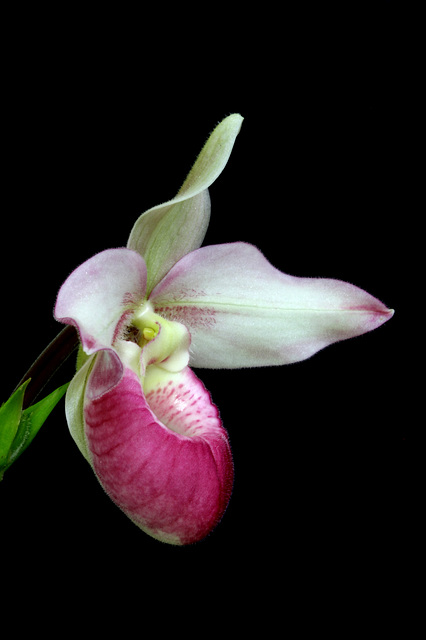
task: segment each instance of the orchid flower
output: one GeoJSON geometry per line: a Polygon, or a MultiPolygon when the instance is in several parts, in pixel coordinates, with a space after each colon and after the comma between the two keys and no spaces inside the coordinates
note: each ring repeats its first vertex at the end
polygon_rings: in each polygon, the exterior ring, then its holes
{"type": "Polygon", "coordinates": [[[329,344],[365,333],[384,323],[394,313],[373,296],[351,284],[332,279],[300,278],[287,275],[274,268],[256,247],[242,242],[201,247],[209,221],[210,205],[208,189],[225,167],[243,121],[237,113],[224,119],[212,133],[176,198],[141,215],[132,229],[127,247],[110,249],[97,254],[76,269],[61,286],[55,306],[55,319],[76,326],[81,343],[78,369],[66,393],[66,416],[71,434],[108,495],[136,525],[155,538],[171,544],[189,544],[204,538],[221,519],[228,503],[233,485],[233,463],[228,437],[209,393],[191,368],[233,368],[281,365],[306,359],[329,344]]]}

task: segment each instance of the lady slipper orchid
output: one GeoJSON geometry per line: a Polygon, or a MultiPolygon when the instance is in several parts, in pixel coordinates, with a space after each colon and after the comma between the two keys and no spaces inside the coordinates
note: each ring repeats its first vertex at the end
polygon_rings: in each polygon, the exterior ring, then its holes
{"type": "Polygon", "coordinates": [[[76,326],[81,342],[79,367],[66,395],[66,416],[72,436],[109,496],[139,527],[158,540],[180,545],[195,542],[206,536],[222,517],[230,497],[233,481],[233,463],[227,434],[210,395],[190,367],[231,368],[278,365],[304,360],[331,343],[368,332],[389,319],[393,313],[371,295],[352,285],[337,280],[300,278],[283,274],[272,266],[255,246],[240,242],[200,248],[211,215],[208,188],[226,165],[243,118],[234,114],[221,122],[211,135],[176,198],[143,214],[135,223],[126,248],[108,249],[89,259],[70,275],[59,291],[54,313],[58,321],[76,326]]]}

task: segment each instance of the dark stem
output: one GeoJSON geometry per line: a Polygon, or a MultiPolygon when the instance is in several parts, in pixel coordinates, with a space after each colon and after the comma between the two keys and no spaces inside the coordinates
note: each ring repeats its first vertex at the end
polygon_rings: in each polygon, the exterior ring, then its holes
{"type": "Polygon", "coordinates": [[[27,379],[32,378],[26,390],[23,406],[24,409],[31,405],[49,381],[76,348],[79,342],[77,331],[73,326],[66,326],[46,348],[35,361],[16,387],[15,392],[27,379]]]}

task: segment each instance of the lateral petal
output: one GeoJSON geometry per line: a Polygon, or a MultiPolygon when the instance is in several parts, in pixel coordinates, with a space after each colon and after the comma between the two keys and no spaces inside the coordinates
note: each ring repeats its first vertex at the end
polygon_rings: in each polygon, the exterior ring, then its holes
{"type": "Polygon", "coordinates": [[[176,197],[168,202],[152,208],[141,215],[133,226],[127,246],[144,256],[148,270],[148,279],[147,290],[148,294],[176,262],[185,255],[200,247],[208,227],[210,216],[210,199],[207,189],[213,183],[223,170],[229,158],[243,119],[239,114],[233,114],[224,119],[214,130],[202,150],[176,197]]]}
{"type": "Polygon", "coordinates": [[[299,278],[282,273],[271,265],[256,247],[242,242],[204,247],[191,253],[178,262],[151,294],[150,299],[157,313],[186,325],[191,332],[191,351],[190,366],[212,368],[235,368],[286,364],[305,359],[331,343],[359,335],[378,327],[392,316],[393,312],[371,295],[356,286],[338,280],[315,278],[299,278]]]}
{"type": "Polygon", "coordinates": [[[145,295],[146,285],[146,266],[140,255],[126,248],[106,250],[92,257],[73,271],[64,283],[58,293],[54,313],[56,319],[65,324],[72,324],[78,329],[83,348],[87,354],[91,354],[103,348],[110,347],[119,335],[121,327],[127,316],[132,314],[145,295]]]}

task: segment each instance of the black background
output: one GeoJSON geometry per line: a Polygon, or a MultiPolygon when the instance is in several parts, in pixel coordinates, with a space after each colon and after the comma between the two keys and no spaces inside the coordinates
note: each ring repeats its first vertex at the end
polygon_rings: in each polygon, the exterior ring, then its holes
{"type": "MultiPolygon", "coordinates": [[[[106,497],[68,434],[62,403],[56,408],[30,448],[6,474],[0,486],[0,533],[3,548],[13,562],[6,575],[33,593],[44,577],[56,592],[74,585],[77,595],[61,605],[72,612],[94,595],[101,597],[102,609],[143,622],[148,602],[164,602],[164,618],[173,603],[187,612],[193,605],[209,619],[208,629],[222,629],[221,611],[237,609],[267,634],[277,620],[317,621],[319,626],[336,624],[335,611],[354,629],[368,612],[392,622],[407,617],[403,596],[416,528],[414,489],[418,472],[413,450],[413,428],[416,424],[417,321],[410,301],[420,209],[412,197],[419,177],[415,159],[418,135],[416,16],[401,13],[399,6],[387,2],[337,11],[306,7],[279,16],[271,11],[233,14],[224,7],[202,16],[92,15],[46,16],[11,17],[11,41],[5,56],[3,137],[4,179],[2,226],[2,401],[60,327],[51,316],[57,289],[79,263],[105,248],[124,246],[133,223],[142,211],[174,197],[212,128],[226,115],[238,111],[245,119],[227,168],[211,188],[212,216],[205,245],[240,240],[256,244],[276,267],[292,275],[333,277],[357,284],[397,311],[391,321],[372,333],[328,348],[307,361],[281,368],[234,371],[197,371],[219,408],[233,448],[236,480],[230,506],[218,528],[201,543],[184,549],[166,546],[141,533],[106,497]]],[[[68,381],[74,372],[69,362],[56,382],[68,381]]]]}

